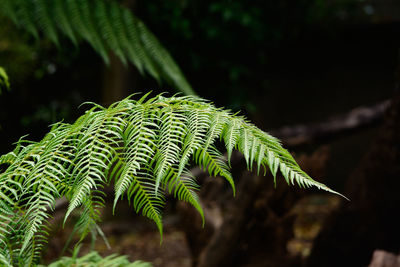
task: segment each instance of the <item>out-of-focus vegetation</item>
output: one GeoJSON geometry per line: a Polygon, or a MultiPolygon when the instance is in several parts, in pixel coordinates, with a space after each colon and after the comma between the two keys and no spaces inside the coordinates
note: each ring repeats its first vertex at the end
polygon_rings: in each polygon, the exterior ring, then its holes
{"type": "Polygon", "coordinates": [[[290,49],[290,44],[309,37],[314,32],[322,31],[330,35],[336,35],[338,25],[369,20],[370,16],[364,13],[360,1],[352,0],[331,1],[309,0],[293,1],[289,0],[273,1],[256,0],[240,1],[221,0],[213,1],[193,1],[179,0],[167,1],[158,0],[154,1],[138,1],[138,12],[160,38],[177,58],[179,63],[196,86],[202,96],[222,99],[223,104],[235,109],[244,109],[254,114],[256,108],[253,99],[257,92],[264,91],[268,94],[272,90],[269,79],[276,64],[280,64],[276,51],[286,47],[290,49]]]}
{"type": "Polygon", "coordinates": [[[109,54],[111,50],[125,65],[131,61],[143,75],[145,71],[159,82],[163,80],[168,82],[176,89],[186,94],[195,94],[183,75],[180,69],[169,54],[159,42],[157,38],[150,32],[144,23],[135,17],[129,8],[125,8],[114,1],[93,0],[89,1],[71,1],[59,0],[51,2],[26,0],[21,2],[10,0],[1,0],[3,15],[9,17],[13,22],[33,35],[37,39],[42,35],[59,47],[61,37],[68,37],[76,46],[81,39],[87,41],[101,56],[106,63],[110,64],[109,54]]]}
{"type": "MultiPolygon", "coordinates": [[[[130,262],[126,256],[121,256],[114,254],[104,257],[100,256],[95,250],[85,255],[78,257],[79,250],[76,250],[72,256],[73,257],[63,257],[47,266],[50,267],[95,267],[99,266],[106,267],[149,267],[153,266],[149,263],[140,261],[130,262]]],[[[43,265],[39,265],[39,267],[44,267],[43,265]]]]}
{"type": "Polygon", "coordinates": [[[34,71],[35,63],[35,48],[29,42],[29,36],[26,34],[17,31],[12,23],[10,23],[9,19],[4,17],[0,11],[0,37],[0,62],[1,66],[5,68],[13,83],[21,83],[34,71]]]}
{"type": "Polygon", "coordinates": [[[5,72],[4,68],[0,67],[0,96],[2,92],[2,91],[11,89],[10,88],[10,86],[7,73],[5,72]]]}
{"type": "MultiPolygon", "coordinates": [[[[340,25],[371,20],[372,16],[367,11],[370,4],[354,0],[328,1],[311,0],[295,1],[244,1],[234,2],[226,0],[212,1],[133,1],[135,12],[149,27],[162,42],[185,71],[186,76],[195,86],[201,96],[216,99],[217,103],[236,110],[240,109],[253,116],[262,111],[253,97],[261,92],[272,97],[276,94],[271,83],[275,67],[284,64],[298,64],[294,62],[285,63],[279,57],[282,50],[289,50],[290,43],[297,44],[299,40],[307,39],[315,32],[335,36],[340,25]]],[[[35,40],[25,32],[18,29],[9,19],[1,17],[0,63],[6,69],[12,83],[22,84],[16,90],[15,95],[28,95],[27,90],[37,91],[36,87],[40,87],[45,98],[28,97],[35,109],[19,116],[23,126],[39,123],[43,125],[65,118],[73,119],[76,114],[67,103],[77,106],[85,100],[103,102],[100,90],[104,72],[98,58],[85,44],[75,47],[69,42],[63,42],[58,51],[47,39],[35,40]],[[55,80],[64,80],[63,84],[56,84],[55,80]]],[[[159,85],[148,79],[134,77],[129,88],[131,93],[144,88],[158,89],[159,85]]]]}

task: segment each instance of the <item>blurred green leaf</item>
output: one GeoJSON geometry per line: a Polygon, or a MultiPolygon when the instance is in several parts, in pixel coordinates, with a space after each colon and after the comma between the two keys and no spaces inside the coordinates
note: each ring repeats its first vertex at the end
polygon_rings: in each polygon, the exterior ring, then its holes
{"type": "Polygon", "coordinates": [[[8,90],[6,91],[10,90],[10,86],[7,74],[4,69],[5,68],[0,67],[0,93],[1,95],[3,91],[8,90]]]}

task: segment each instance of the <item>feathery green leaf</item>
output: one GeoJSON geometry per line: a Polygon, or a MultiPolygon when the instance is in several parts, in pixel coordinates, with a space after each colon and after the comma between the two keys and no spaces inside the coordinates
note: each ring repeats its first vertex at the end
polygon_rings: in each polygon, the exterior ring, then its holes
{"type": "Polygon", "coordinates": [[[229,111],[217,108],[207,101],[194,96],[166,98],[160,95],[149,99],[146,95],[137,101],[127,98],[106,108],[96,105],[79,118],[72,124],[58,123],[54,125],[49,133],[39,142],[29,142],[21,139],[13,151],[0,157],[0,163],[7,166],[0,175],[0,263],[5,266],[37,264],[42,248],[47,242],[48,228],[46,224],[52,213],[57,198],[64,197],[70,202],[64,219],[64,223],[72,212],[76,211],[78,217],[75,228],[82,240],[87,234],[98,232],[98,224],[101,220],[101,209],[104,205],[105,194],[102,189],[107,184],[114,183],[115,196],[113,206],[115,210],[118,199],[125,197],[137,212],[153,220],[162,235],[162,210],[165,204],[165,195],[169,194],[179,200],[188,202],[197,209],[204,221],[204,217],[200,201],[196,193],[199,188],[188,170],[190,157],[212,176],[224,177],[235,191],[234,181],[227,160],[216,147],[216,143],[219,139],[225,143],[229,157],[235,147],[243,154],[250,170],[256,163],[258,172],[268,165],[275,179],[279,170],[288,184],[296,183],[301,187],[314,187],[338,194],[323,184],[316,181],[302,171],[289,152],[282,147],[279,140],[257,128],[242,117],[233,114],[229,111]]]}

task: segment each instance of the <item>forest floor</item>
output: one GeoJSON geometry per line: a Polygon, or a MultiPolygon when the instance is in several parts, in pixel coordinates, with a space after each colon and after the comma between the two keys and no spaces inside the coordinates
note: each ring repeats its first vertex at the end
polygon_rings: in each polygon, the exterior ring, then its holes
{"type": "MultiPolygon", "coordinates": [[[[115,253],[128,256],[131,261],[139,260],[150,262],[156,267],[172,267],[176,266],[185,267],[190,267],[192,262],[191,252],[186,239],[185,234],[180,226],[180,217],[170,210],[166,212],[163,219],[164,227],[162,242],[158,231],[152,221],[137,215],[132,212],[129,207],[122,205],[122,211],[117,212],[116,216],[111,216],[111,211],[105,210],[104,221],[101,226],[111,248],[109,249],[103,239],[99,236],[95,242],[94,247],[102,256],[109,255],[115,253]]],[[[312,247],[313,240],[318,233],[327,215],[338,206],[338,199],[336,196],[321,194],[316,194],[304,198],[293,208],[292,212],[296,213],[297,217],[294,227],[294,238],[287,243],[288,257],[300,257],[304,259],[309,255],[312,247]]],[[[58,228],[55,233],[50,239],[49,246],[45,252],[43,260],[47,264],[60,256],[63,249],[64,245],[68,239],[72,226],[67,224],[64,229],[58,228]]],[[[82,255],[90,250],[90,237],[82,247],[80,251],[82,255]]],[[[70,255],[72,251],[68,250],[64,255],[70,255]]]]}
{"type": "MultiPolygon", "coordinates": [[[[138,260],[150,262],[155,266],[171,267],[178,266],[187,267],[191,266],[191,254],[183,231],[179,230],[179,217],[173,214],[169,215],[165,215],[163,219],[164,225],[162,240],[154,222],[146,218],[135,214],[132,210],[128,210],[129,207],[122,205],[122,212],[118,211],[115,217],[110,216],[112,211],[105,210],[101,227],[111,248],[108,248],[104,240],[98,236],[94,244],[94,249],[104,256],[115,253],[128,256],[129,260],[133,261],[138,260]]],[[[50,238],[50,241],[46,251],[44,252],[43,263],[48,264],[60,256],[72,230],[72,225],[67,223],[63,229],[59,224],[50,238]]],[[[90,235],[88,236],[80,249],[80,255],[86,254],[92,247],[90,235]]],[[[67,256],[71,256],[71,249],[67,249],[63,255],[67,256]]],[[[74,242],[78,241],[74,238],[74,242]]]]}

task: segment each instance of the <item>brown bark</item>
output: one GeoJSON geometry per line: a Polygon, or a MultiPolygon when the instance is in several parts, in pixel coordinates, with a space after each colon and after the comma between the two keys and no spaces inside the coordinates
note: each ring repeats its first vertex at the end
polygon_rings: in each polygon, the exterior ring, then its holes
{"type": "Polygon", "coordinates": [[[110,53],[110,62],[109,66],[105,66],[103,87],[102,96],[102,101],[104,105],[109,105],[117,101],[121,100],[128,95],[128,86],[129,72],[128,67],[123,65],[119,58],[112,53],[110,53]]]}
{"type": "Polygon", "coordinates": [[[228,257],[232,251],[234,251],[239,242],[240,235],[247,219],[248,218],[249,208],[254,201],[256,192],[260,181],[258,176],[245,172],[238,187],[238,195],[233,201],[232,205],[229,205],[225,211],[225,215],[223,219],[223,223],[216,229],[215,233],[211,238],[204,249],[200,254],[198,263],[197,264],[198,267],[214,267],[228,265],[233,257],[228,257]]]}
{"type": "Polygon", "coordinates": [[[386,116],[384,125],[374,143],[349,179],[345,195],[350,198],[352,202],[343,202],[340,208],[331,218],[320,234],[315,243],[314,248],[308,260],[308,266],[321,266],[322,261],[324,266],[366,266],[370,261],[373,251],[378,248],[394,252],[400,251],[400,218],[397,214],[400,197],[398,190],[400,186],[400,108],[400,97],[397,96],[386,116]]]}
{"type": "MultiPolygon", "coordinates": [[[[104,67],[104,72],[102,94],[102,104],[107,106],[117,101],[119,101],[131,94],[135,86],[135,82],[138,74],[137,70],[129,63],[125,66],[121,61],[112,51],[109,55],[110,60],[110,64],[104,67]]],[[[137,0],[126,0],[121,3],[127,8],[133,10],[137,0]]]]}
{"type": "Polygon", "coordinates": [[[345,134],[353,132],[375,124],[381,120],[389,107],[391,102],[390,100],[386,100],[371,106],[363,107],[357,107],[345,114],[330,118],[322,122],[285,127],[269,132],[273,135],[281,139],[286,146],[292,147],[312,143],[330,140],[330,139],[339,137],[345,134]]]}

